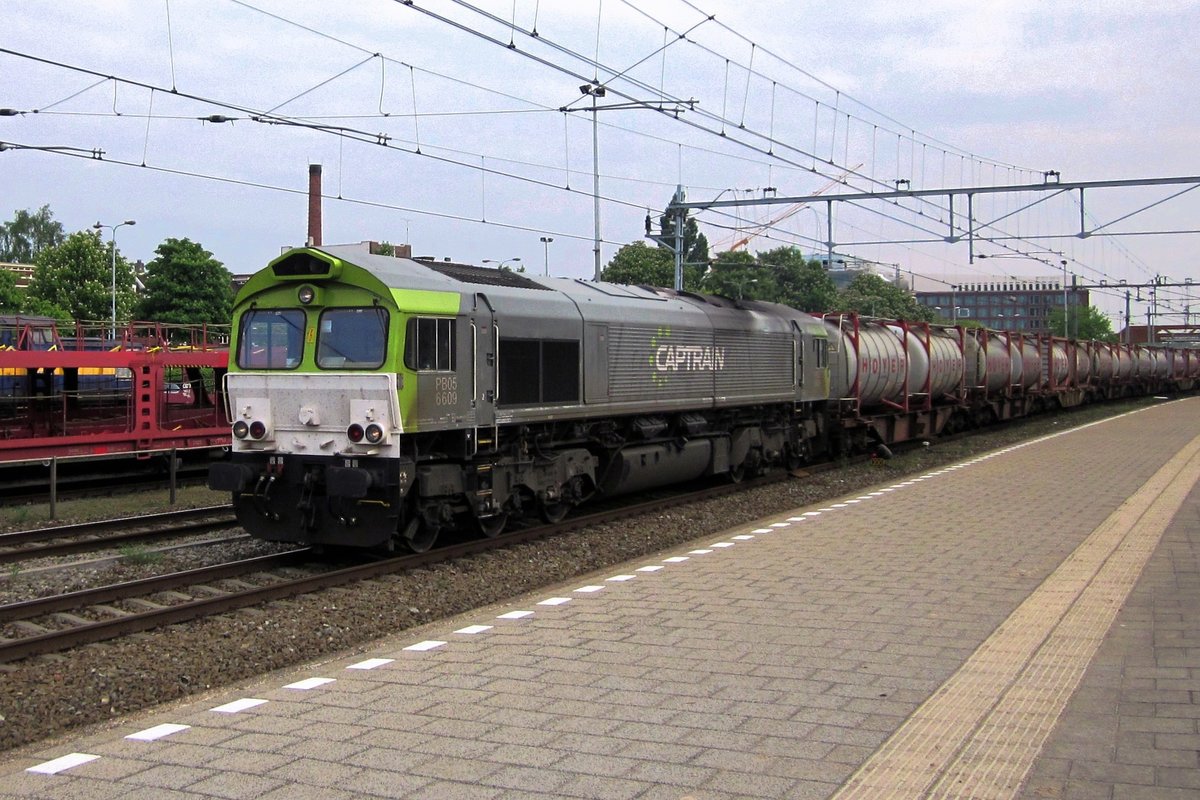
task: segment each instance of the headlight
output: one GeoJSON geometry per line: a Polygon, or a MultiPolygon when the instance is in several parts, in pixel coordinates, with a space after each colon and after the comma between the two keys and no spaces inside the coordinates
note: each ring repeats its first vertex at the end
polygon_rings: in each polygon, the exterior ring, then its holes
{"type": "Polygon", "coordinates": [[[249,434],[252,439],[259,440],[265,437],[266,433],[266,424],[257,420],[249,424],[249,434]]]}
{"type": "Polygon", "coordinates": [[[304,285],[298,291],[298,300],[303,305],[311,304],[315,298],[316,292],[312,286],[304,285]]]}
{"type": "Polygon", "coordinates": [[[373,444],[379,443],[384,438],[384,431],[380,425],[373,423],[367,426],[365,432],[365,437],[368,443],[373,444]]]}
{"type": "Polygon", "coordinates": [[[245,439],[249,434],[249,426],[244,420],[239,420],[233,424],[232,429],[233,436],[238,439],[245,439]]]}
{"type": "Polygon", "coordinates": [[[362,426],[356,423],[350,425],[347,430],[347,438],[353,443],[358,443],[362,441],[364,437],[364,430],[362,426]]]}

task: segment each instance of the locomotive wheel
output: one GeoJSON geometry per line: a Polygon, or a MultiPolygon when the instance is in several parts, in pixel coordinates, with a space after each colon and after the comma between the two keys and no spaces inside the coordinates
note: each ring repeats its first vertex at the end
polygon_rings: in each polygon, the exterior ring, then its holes
{"type": "Polygon", "coordinates": [[[486,538],[493,538],[497,536],[502,532],[506,525],[508,520],[508,512],[502,512],[502,513],[487,517],[475,517],[476,525],[480,533],[486,538]]]}
{"type": "Polygon", "coordinates": [[[414,516],[405,526],[401,535],[401,544],[414,553],[423,553],[431,549],[437,538],[438,529],[425,523],[421,516],[414,516]]]}
{"type": "Polygon", "coordinates": [[[744,463],[730,469],[728,475],[730,482],[734,484],[738,484],[742,482],[746,476],[746,468],[744,463]]]}
{"type": "Polygon", "coordinates": [[[570,504],[563,502],[555,503],[542,503],[540,510],[540,515],[545,522],[549,524],[556,524],[562,521],[565,517],[570,509],[570,504]]]}

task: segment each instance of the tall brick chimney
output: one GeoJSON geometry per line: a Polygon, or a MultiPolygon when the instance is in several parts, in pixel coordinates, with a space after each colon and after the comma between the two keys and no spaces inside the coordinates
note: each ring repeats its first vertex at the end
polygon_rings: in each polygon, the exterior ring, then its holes
{"type": "Polygon", "coordinates": [[[320,164],[309,164],[308,218],[308,233],[307,242],[309,246],[320,246],[322,242],[322,220],[321,215],[322,207],[321,202],[322,198],[321,181],[322,168],[320,164]]]}

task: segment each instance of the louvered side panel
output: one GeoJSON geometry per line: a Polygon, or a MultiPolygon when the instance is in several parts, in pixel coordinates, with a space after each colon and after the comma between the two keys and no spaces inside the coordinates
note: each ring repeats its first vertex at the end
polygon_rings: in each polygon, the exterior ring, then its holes
{"type": "Polygon", "coordinates": [[[637,326],[622,326],[610,329],[609,354],[609,398],[613,403],[641,400],[667,400],[677,398],[711,398],[713,389],[713,373],[716,361],[710,332],[637,326]]]}
{"type": "Polygon", "coordinates": [[[723,354],[722,365],[716,372],[716,394],[724,402],[740,399],[754,401],[794,394],[795,375],[793,338],[790,334],[723,330],[716,332],[716,350],[723,354]]]}

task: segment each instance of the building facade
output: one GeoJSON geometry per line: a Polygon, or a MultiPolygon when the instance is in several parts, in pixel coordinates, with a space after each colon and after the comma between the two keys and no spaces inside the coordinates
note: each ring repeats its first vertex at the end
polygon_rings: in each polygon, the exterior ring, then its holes
{"type": "Polygon", "coordinates": [[[0,269],[4,269],[13,273],[16,279],[16,287],[23,290],[27,288],[32,277],[35,267],[31,264],[4,262],[0,262],[0,269]]]}
{"type": "Polygon", "coordinates": [[[1042,277],[1020,278],[985,278],[976,277],[959,283],[949,283],[932,290],[917,290],[914,295],[919,303],[933,309],[940,318],[949,321],[970,319],[992,329],[1062,334],[1062,330],[1049,330],[1050,311],[1063,308],[1065,300],[1074,318],[1076,309],[1090,305],[1088,290],[1068,286],[1065,293],[1060,278],[1042,277]]]}

